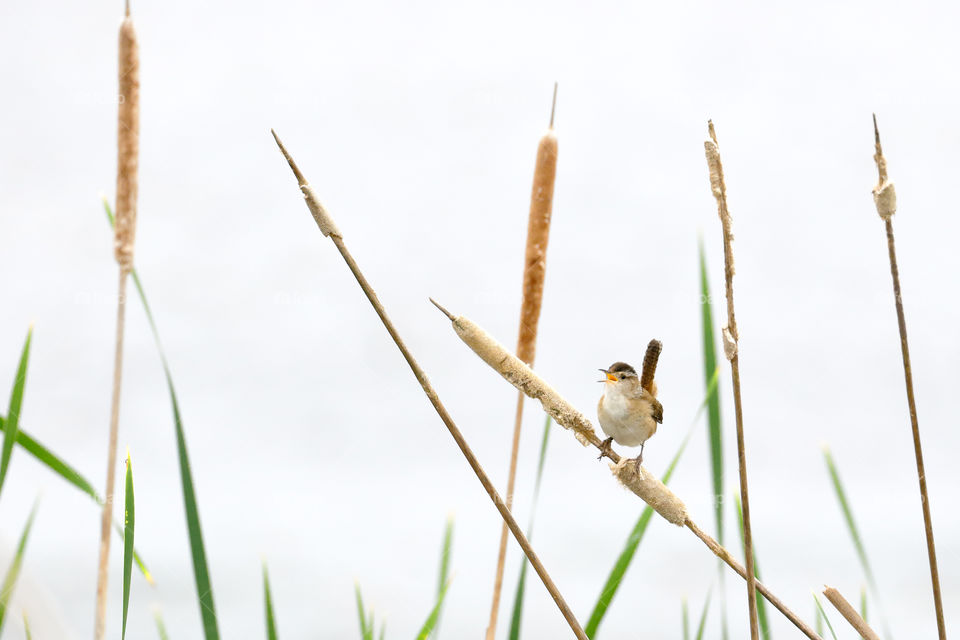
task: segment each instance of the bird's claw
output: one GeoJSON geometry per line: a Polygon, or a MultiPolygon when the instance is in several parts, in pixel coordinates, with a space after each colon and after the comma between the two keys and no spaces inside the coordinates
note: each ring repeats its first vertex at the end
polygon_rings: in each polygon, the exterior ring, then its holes
{"type": "Polygon", "coordinates": [[[611,455],[612,451],[611,444],[614,438],[610,437],[601,443],[600,450],[600,454],[597,459],[600,460],[605,456],[612,459],[611,455]]]}

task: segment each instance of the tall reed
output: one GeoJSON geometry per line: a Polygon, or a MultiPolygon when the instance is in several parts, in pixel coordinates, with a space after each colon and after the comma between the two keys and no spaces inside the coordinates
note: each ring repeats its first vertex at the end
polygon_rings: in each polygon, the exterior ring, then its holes
{"type": "Polygon", "coordinates": [[[127,276],[132,268],[137,210],[139,138],[139,46],[128,4],[119,31],[119,67],[118,71],[119,97],[117,137],[118,151],[116,200],[115,257],[119,266],[119,277],[114,367],[107,461],[105,496],[102,514],[96,599],[95,640],[102,640],[105,634],[110,535],[114,490],[122,369],[127,276]]]}
{"type": "Polygon", "coordinates": [[[455,423],[440,400],[438,395],[424,372],[403,341],[378,298],[344,243],[343,236],[290,155],[280,141],[275,132],[271,131],[281,151],[298,181],[308,207],[323,235],[330,238],[343,258],[374,310],[420,384],[423,390],[502,517],[507,523],[511,531],[577,638],[583,640],[587,638],[572,611],[562,596],[515,519],[496,489],[455,423]]]}
{"type": "MultiPolygon", "coordinates": [[[[558,142],[553,127],[556,102],[557,86],[555,82],[549,128],[539,141],[530,204],[523,277],[522,299],[517,347],[517,356],[532,367],[535,359],[537,333],[542,301],[546,268],[546,254],[549,236],[558,152],[558,142]]],[[[504,573],[508,529],[505,522],[501,532],[489,623],[486,632],[486,640],[493,640],[496,634],[496,626],[504,573]]],[[[506,507],[512,509],[525,394],[518,392],[507,482],[506,507]]]]}
{"type": "Polygon", "coordinates": [[[912,430],[928,557],[938,630],[940,640],[946,640],[946,632],[931,513],[929,503],[914,391],[905,317],[902,300],[892,218],[896,210],[896,196],[893,183],[889,181],[886,160],[883,154],[875,114],[873,118],[875,138],[875,161],[878,171],[878,182],[873,191],[874,200],[879,215],[884,221],[898,324],[908,406],[912,430]]]}
{"type": "Polygon", "coordinates": [[[732,245],[732,221],[727,204],[726,188],[722,164],[713,123],[709,121],[708,128],[710,139],[704,143],[712,192],[716,200],[723,233],[727,311],[727,325],[722,332],[725,356],[730,360],[735,410],[741,502],[743,514],[743,533],[750,629],[752,640],[759,640],[759,629],[756,592],[756,584],[752,538],[741,396],[738,343],[738,331],[735,316],[733,286],[734,264],[732,245]]]}

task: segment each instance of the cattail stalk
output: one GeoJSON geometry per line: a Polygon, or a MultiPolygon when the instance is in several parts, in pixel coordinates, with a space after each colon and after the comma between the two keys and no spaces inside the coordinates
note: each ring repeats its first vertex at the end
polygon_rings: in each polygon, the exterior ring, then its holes
{"type": "MultiPolygon", "coordinates": [[[[524,265],[522,299],[517,350],[517,356],[532,367],[535,356],[537,332],[542,302],[546,268],[546,254],[549,236],[558,152],[558,141],[553,129],[557,87],[555,82],[549,129],[539,141],[530,203],[527,240],[524,265]]],[[[490,617],[486,633],[486,640],[494,640],[504,573],[508,528],[504,522],[501,532],[490,617]]],[[[518,392],[507,483],[506,504],[508,509],[512,509],[524,402],[524,394],[518,392]]]]}
{"type": "Polygon", "coordinates": [[[405,359],[437,413],[445,425],[479,480],[558,607],[576,637],[581,640],[587,640],[585,633],[510,511],[496,489],[455,423],[440,400],[438,395],[426,375],[404,343],[375,293],[345,245],[342,235],[282,144],[276,134],[272,132],[276,141],[297,179],[307,205],[324,236],[330,237],[388,332],[405,359]]]}
{"type": "Polygon", "coordinates": [[[854,608],[842,595],[838,590],[832,587],[825,586],[823,594],[837,610],[851,625],[864,640],[880,640],[880,636],[872,629],[854,608]]]}
{"type": "Polygon", "coordinates": [[[896,196],[893,183],[889,181],[886,160],[883,154],[875,114],[873,118],[875,137],[875,153],[874,157],[878,171],[878,184],[872,190],[878,214],[884,220],[899,332],[907,398],[913,438],[928,557],[939,636],[940,640],[946,640],[946,632],[932,521],[929,503],[914,391],[905,317],[902,300],[892,221],[892,217],[896,210],[896,196]]]}
{"type": "Polygon", "coordinates": [[[115,255],[119,268],[118,299],[114,367],[108,447],[105,497],[102,514],[96,599],[95,640],[104,639],[106,624],[106,608],[111,524],[114,492],[120,397],[122,376],[123,348],[127,277],[132,267],[136,218],[138,182],[137,175],[139,148],[139,47],[128,4],[119,32],[118,152],[115,231],[115,255]]]}
{"type": "MultiPolygon", "coordinates": [[[[463,316],[455,316],[435,302],[431,300],[449,319],[459,338],[485,362],[511,384],[528,396],[541,402],[543,408],[558,424],[571,431],[583,446],[591,445],[603,451],[602,443],[589,420],[528,366],[499,343],[476,323],[463,316]]],[[[641,467],[637,468],[633,459],[622,457],[611,448],[607,456],[612,460],[611,471],[620,483],[643,500],[669,522],[689,529],[719,558],[725,562],[739,575],[746,580],[748,575],[747,570],[735,560],[729,552],[714,539],[702,531],[688,515],[684,503],[653,475],[641,467]]],[[[819,635],[794,613],[765,586],[757,580],[756,588],[775,607],[811,640],[822,640],[819,635]]],[[[652,351],[659,351],[654,344],[652,351]]]]}
{"type": "Polygon", "coordinates": [[[738,343],[738,331],[735,317],[733,287],[734,263],[732,244],[732,221],[727,204],[726,189],[722,164],[713,123],[709,121],[708,127],[710,139],[704,143],[712,192],[716,200],[723,233],[727,311],[727,325],[722,332],[725,355],[731,364],[732,383],[734,398],[737,439],[740,489],[743,519],[744,547],[751,640],[759,640],[759,634],[754,563],[745,449],[740,381],[738,343]]]}

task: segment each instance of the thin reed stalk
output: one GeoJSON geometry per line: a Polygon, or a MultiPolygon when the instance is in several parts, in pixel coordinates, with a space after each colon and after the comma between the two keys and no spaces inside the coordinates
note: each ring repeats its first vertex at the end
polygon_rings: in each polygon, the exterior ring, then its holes
{"type": "Polygon", "coordinates": [[[744,555],[747,569],[747,587],[751,640],[759,640],[759,627],[756,594],[756,583],[752,539],[741,395],[738,344],[738,332],[735,316],[733,284],[734,269],[732,221],[727,204],[726,189],[722,164],[713,123],[709,120],[708,125],[710,139],[704,143],[712,191],[717,203],[723,233],[727,311],[727,326],[722,330],[725,355],[731,364],[732,384],[734,398],[737,439],[740,491],[743,516],[744,555]]]}
{"type": "Polygon", "coordinates": [[[872,629],[854,608],[842,595],[838,590],[832,587],[825,586],[823,594],[837,610],[851,625],[864,640],[880,640],[880,636],[872,629]]]}
{"type": "MultiPolygon", "coordinates": [[[[641,466],[638,470],[633,460],[621,456],[611,448],[605,449],[589,420],[523,362],[511,353],[478,325],[464,316],[454,316],[434,301],[435,305],[450,319],[453,329],[464,343],[506,380],[530,397],[540,401],[545,412],[552,416],[559,425],[573,432],[578,441],[585,446],[592,445],[606,454],[612,461],[611,470],[621,484],[642,499],[663,517],[674,525],[687,527],[718,557],[725,562],[745,580],[749,574],[722,545],[701,530],[688,515],[684,503],[653,475],[641,466]]],[[[755,581],[757,590],[811,640],[822,640],[819,636],[760,582],[755,581]]]]}
{"type": "Polygon", "coordinates": [[[119,63],[118,150],[115,243],[115,257],[119,266],[119,276],[114,368],[108,446],[105,497],[102,514],[96,599],[95,640],[103,640],[105,633],[110,537],[114,491],[122,369],[127,276],[132,268],[136,218],[138,183],[137,176],[139,149],[139,47],[128,4],[119,32],[119,63]]]}
{"type": "Polygon", "coordinates": [[[875,138],[875,153],[874,157],[878,171],[878,183],[872,191],[879,216],[884,220],[899,332],[907,398],[912,431],[925,532],[935,609],[940,640],[947,640],[932,521],[928,496],[914,391],[905,317],[902,300],[892,221],[892,217],[896,210],[896,196],[893,183],[888,180],[886,160],[883,154],[875,114],[873,118],[875,138]]]}
{"type": "MultiPolygon", "coordinates": [[[[549,236],[558,152],[558,141],[553,129],[557,89],[555,82],[549,129],[539,141],[529,210],[528,231],[524,265],[522,299],[517,347],[517,356],[532,367],[535,359],[537,331],[542,303],[546,266],[546,254],[549,236]]],[[[505,522],[501,532],[489,623],[486,632],[486,640],[493,640],[496,634],[496,627],[504,573],[508,529],[505,522]]],[[[507,482],[506,507],[512,509],[525,394],[518,393],[507,482]]]]}
{"type": "Polygon", "coordinates": [[[297,179],[307,205],[324,236],[330,237],[421,386],[424,392],[448,430],[537,573],[577,638],[587,640],[585,633],[510,511],[499,494],[480,463],[439,398],[428,378],[401,338],[378,298],[344,243],[342,235],[275,133],[271,131],[280,149],[297,179]]]}

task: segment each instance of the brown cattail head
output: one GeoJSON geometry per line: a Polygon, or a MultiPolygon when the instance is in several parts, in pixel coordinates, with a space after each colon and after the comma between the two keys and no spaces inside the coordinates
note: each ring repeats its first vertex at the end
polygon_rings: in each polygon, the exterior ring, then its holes
{"type": "Polygon", "coordinates": [[[662,350],[662,343],[658,340],[654,339],[649,342],[643,362],[640,384],[640,386],[656,396],[656,388],[654,384],[654,377],[659,357],[662,350]]]}
{"type": "Polygon", "coordinates": [[[878,171],[878,182],[873,191],[874,200],[879,215],[884,219],[889,219],[896,211],[896,195],[893,183],[888,178],[886,161],[882,151],[875,113],[873,119],[875,138],[875,153],[874,157],[878,171]]]}
{"type": "Polygon", "coordinates": [[[128,10],[119,30],[119,60],[118,152],[115,233],[115,258],[122,267],[129,268],[133,261],[137,209],[139,138],[139,95],[140,91],[139,68],[139,48],[136,33],[128,10]]]}
{"type": "MultiPolygon", "coordinates": [[[[551,113],[550,128],[539,142],[530,204],[527,241],[524,266],[522,304],[517,350],[517,356],[531,367],[535,357],[537,331],[542,302],[546,265],[546,255],[551,219],[558,152],[558,141],[553,129],[553,113],[551,113]]],[[[555,86],[554,105],[556,96],[555,86]]]]}

